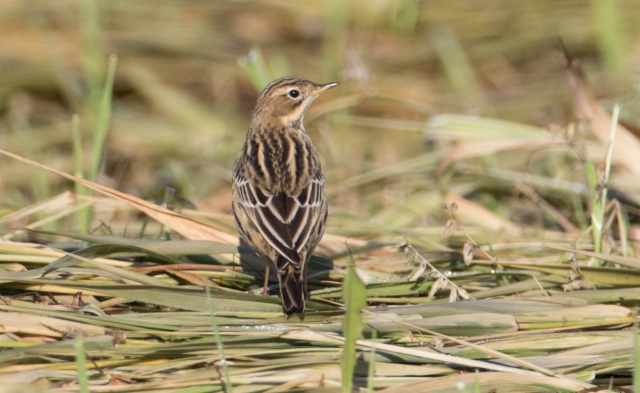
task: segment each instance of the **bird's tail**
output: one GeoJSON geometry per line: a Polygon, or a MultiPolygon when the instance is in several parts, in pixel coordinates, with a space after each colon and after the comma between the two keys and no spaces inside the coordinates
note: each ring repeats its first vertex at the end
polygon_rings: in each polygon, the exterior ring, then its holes
{"type": "Polygon", "coordinates": [[[305,301],[308,297],[306,286],[306,279],[303,275],[304,269],[296,269],[291,263],[282,271],[278,270],[278,276],[281,296],[283,308],[283,312],[288,316],[294,313],[302,314],[305,309],[305,301]]]}

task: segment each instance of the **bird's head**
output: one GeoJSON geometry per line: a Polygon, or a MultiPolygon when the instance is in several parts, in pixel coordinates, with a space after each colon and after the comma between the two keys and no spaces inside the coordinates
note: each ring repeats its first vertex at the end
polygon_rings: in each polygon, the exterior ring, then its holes
{"type": "Polygon", "coordinates": [[[339,84],[337,83],[317,84],[306,79],[295,77],[285,77],[276,80],[267,85],[260,95],[258,99],[254,113],[254,121],[262,122],[267,121],[271,122],[275,120],[286,126],[297,126],[302,127],[302,121],[305,113],[310,104],[322,93],[327,90],[339,84]]]}

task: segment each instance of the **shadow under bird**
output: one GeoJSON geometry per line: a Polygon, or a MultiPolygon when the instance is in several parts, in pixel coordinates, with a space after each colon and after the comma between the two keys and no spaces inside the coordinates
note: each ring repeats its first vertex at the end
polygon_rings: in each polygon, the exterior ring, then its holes
{"type": "Polygon", "coordinates": [[[318,96],[339,83],[318,84],[299,77],[283,77],[268,84],[258,98],[245,143],[235,163],[232,188],[234,217],[241,237],[256,253],[266,260],[265,282],[263,294],[267,295],[267,283],[270,263],[274,264],[277,272],[284,313],[288,316],[294,313],[304,313],[307,297],[307,263],[324,233],[327,215],[327,205],[324,188],[325,180],[318,156],[312,142],[303,125],[304,114],[310,105],[318,96]]]}

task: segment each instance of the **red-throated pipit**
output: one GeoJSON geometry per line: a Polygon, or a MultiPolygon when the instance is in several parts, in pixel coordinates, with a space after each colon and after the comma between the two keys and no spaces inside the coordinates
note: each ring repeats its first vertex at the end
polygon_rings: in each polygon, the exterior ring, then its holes
{"type": "Polygon", "coordinates": [[[266,291],[270,263],[274,263],[277,271],[284,313],[288,316],[293,313],[304,313],[307,296],[307,263],[324,233],[327,214],[327,206],[324,189],[325,181],[317,153],[303,125],[303,117],[310,104],[323,92],[337,85],[337,83],[317,84],[305,79],[294,77],[286,77],[275,80],[264,89],[258,99],[244,145],[236,161],[233,174],[233,211],[237,227],[244,241],[250,245],[256,253],[266,260],[264,295],[266,291]]]}

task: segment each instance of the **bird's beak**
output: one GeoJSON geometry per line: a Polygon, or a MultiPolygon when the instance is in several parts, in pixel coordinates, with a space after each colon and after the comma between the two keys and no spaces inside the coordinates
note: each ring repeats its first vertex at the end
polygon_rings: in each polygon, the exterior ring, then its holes
{"type": "Polygon", "coordinates": [[[335,82],[331,82],[333,83],[330,83],[319,85],[317,87],[311,94],[315,96],[315,95],[319,95],[321,93],[325,92],[325,91],[334,87],[338,85],[340,83],[335,82]]]}

